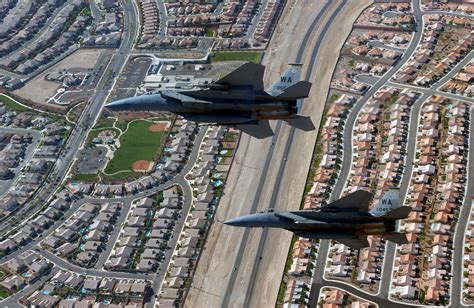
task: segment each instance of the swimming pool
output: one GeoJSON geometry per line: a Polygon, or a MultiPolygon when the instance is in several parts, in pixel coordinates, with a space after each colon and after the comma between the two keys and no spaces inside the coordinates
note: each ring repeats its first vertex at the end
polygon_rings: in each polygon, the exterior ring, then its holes
{"type": "Polygon", "coordinates": [[[216,180],[212,182],[213,187],[221,187],[219,186],[223,185],[223,181],[219,180],[216,180]]]}

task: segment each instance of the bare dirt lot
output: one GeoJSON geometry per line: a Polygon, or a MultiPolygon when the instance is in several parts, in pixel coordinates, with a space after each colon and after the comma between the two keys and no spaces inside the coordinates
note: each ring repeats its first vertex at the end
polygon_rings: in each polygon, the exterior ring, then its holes
{"type": "Polygon", "coordinates": [[[54,95],[61,84],[57,82],[52,82],[45,79],[46,75],[52,72],[55,72],[61,69],[74,68],[93,69],[101,54],[105,50],[95,49],[80,49],[64,59],[26,83],[26,85],[20,89],[14,91],[15,94],[37,103],[44,104],[46,99],[54,95]]]}

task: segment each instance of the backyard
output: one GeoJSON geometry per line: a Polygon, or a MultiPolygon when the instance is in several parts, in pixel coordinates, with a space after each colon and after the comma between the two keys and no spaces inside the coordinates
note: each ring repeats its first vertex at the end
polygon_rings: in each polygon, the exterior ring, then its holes
{"type": "Polygon", "coordinates": [[[6,289],[2,287],[0,287],[0,300],[1,300],[9,296],[10,295],[6,289]]]}

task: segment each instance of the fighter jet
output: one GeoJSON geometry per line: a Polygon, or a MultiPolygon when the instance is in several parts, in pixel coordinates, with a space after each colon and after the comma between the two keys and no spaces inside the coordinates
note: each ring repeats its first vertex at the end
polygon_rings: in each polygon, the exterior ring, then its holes
{"type": "Polygon", "coordinates": [[[236,218],[223,222],[227,225],[241,227],[251,227],[282,228],[293,232],[296,236],[314,239],[333,239],[352,248],[359,249],[369,246],[367,235],[374,235],[383,237],[387,240],[400,244],[408,243],[405,234],[396,232],[396,220],[406,218],[412,209],[407,206],[398,207],[399,199],[399,189],[390,189],[370,211],[369,208],[373,195],[367,191],[359,190],[323,207],[317,209],[283,212],[268,211],[236,218]]]}
{"type": "Polygon", "coordinates": [[[209,84],[199,84],[188,90],[168,90],[149,93],[139,96],[123,99],[109,103],[105,106],[110,110],[155,111],[168,111],[182,116],[186,119],[194,122],[211,123],[233,126],[257,138],[265,138],[274,134],[267,120],[283,120],[295,127],[308,131],[315,128],[309,118],[298,115],[298,99],[307,98],[312,84],[307,81],[299,81],[301,69],[301,64],[291,64],[281,77],[268,89],[264,90],[263,79],[265,68],[262,64],[245,63],[227,75],[209,84]]]}

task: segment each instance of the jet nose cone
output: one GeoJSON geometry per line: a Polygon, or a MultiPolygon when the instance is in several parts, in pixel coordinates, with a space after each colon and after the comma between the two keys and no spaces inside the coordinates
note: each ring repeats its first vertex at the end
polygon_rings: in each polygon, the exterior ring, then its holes
{"type": "Polygon", "coordinates": [[[237,227],[266,227],[271,226],[274,224],[275,220],[273,213],[260,213],[256,214],[252,214],[235,218],[232,219],[225,222],[223,222],[227,225],[229,225],[237,227]]]}
{"type": "Polygon", "coordinates": [[[122,110],[126,110],[130,109],[133,103],[133,98],[125,98],[127,99],[123,99],[112,102],[105,105],[105,107],[111,110],[115,111],[122,110]]]}
{"type": "Polygon", "coordinates": [[[235,218],[225,221],[224,224],[236,227],[243,227],[247,225],[248,221],[249,220],[245,218],[247,217],[238,217],[236,218],[235,218]]]}
{"type": "Polygon", "coordinates": [[[118,100],[105,105],[105,107],[111,110],[116,111],[124,110],[141,111],[171,111],[175,110],[177,105],[169,104],[166,99],[161,96],[161,94],[152,94],[147,94],[118,100]]]}

